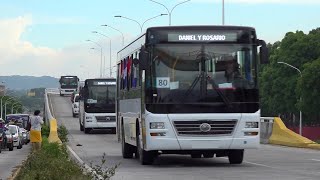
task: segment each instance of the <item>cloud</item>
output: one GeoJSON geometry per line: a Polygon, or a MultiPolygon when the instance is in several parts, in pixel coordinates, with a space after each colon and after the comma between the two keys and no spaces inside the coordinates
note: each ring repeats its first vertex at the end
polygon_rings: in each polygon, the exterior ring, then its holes
{"type": "MultiPolygon", "coordinates": [[[[318,0],[225,0],[225,3],[249,4],[320,4],[320,1],[318,0]]],[[[220,3],[223,1],[221,0],[192,0],[193,3],[220,3]]]]}
{"type": "MultiPolygon", "coordinates": [[[[100,53],[90,50],[90,47],[94,47],[94,44],[85,43],[77,44],[59,49],[59,50],[43,46],[36,46],[29,42],[21,39],[22,34],[30,29],[34,22],[31,15],[27,15],[9,19],[0,19],[0,76],[5,75],[26,75],[41,76],[45,75],[57,77],[64,75],[77,75],[81,78],[98,77],[100,73],[100,53]]],[[[116,61],[116,49],[120,48],[120,42],[113,44],[112,53],[112,64],[114,65],[116,61]]],[[[109,51],[105,48],[103,53],[106,58],[106,67],[109,67],[109,51]]],[[[108,47],[108,43],[103,39],[101,37],[101,41],[97,40],[103,47],[108,47]]],[[[116,42],[121,37],[116,36],[111,37],[113,42],[116,42]]],[[[107,71],[109,75],[109,71],[107,71]]]]}

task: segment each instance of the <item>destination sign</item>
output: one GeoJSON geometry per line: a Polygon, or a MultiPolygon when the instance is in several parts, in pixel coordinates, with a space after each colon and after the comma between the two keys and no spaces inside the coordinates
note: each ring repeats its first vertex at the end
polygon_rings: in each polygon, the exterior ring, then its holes
{"type": "Polygon", "coordinates": [[[168,36],[168,42],[195,42],[199,41],[204,42],[210,42],[215,41],[213,42],[219,41],[223,42],[225,41],[230,42],[237,41],[237,33],[169,33],[168,36]]]}
{"type": "Polygon", "coordinates": [[[93,85],[116,85],[116,82],[112,82],[100,81],[95,81],[94,80],[93,85]]]}

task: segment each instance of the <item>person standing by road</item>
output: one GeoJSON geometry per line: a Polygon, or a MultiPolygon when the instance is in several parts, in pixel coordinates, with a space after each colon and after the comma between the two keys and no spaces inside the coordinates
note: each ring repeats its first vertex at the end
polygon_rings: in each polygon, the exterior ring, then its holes
{"type": "Polygon", "coordinates": [[[40,116],[40,110],[36,110],[35,112],[34,110],[34,116],[31,116],[30,121],[31,125],[30,132],[30,141],[32,145],[32,151],[34,152],[40,150],[41,146],[42,139],[41,132],[41,126],[44,122],[40,116]]]}

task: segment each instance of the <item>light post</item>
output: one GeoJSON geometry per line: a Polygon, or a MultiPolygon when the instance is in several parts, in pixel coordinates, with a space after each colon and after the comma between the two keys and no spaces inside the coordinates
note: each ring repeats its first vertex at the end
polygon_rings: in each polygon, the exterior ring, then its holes
{"type": "Polygon", "coordinates": [[[5,95],[9,95],[13,93],[14,92],[12,92],[8,94],[4,94],[4,96],[2,96],[0,100],[1,102],[1,109],[0,114],[1,112],[1,118],[3,118],[3,98],[7,96],[5,95]]]}
{"type": "Polygon", "coordinates": [[[14,97],[10,97],[4,101],[4,108],[5,106],[4,111],[5,117],[7,114],[7,101],[9,100],[10,101],[14,99],[14,97]]]}
{"type": "Polygon", "coordinates": [[[124,46],[124,34],[119,30],[109,25],[100,25],[103,26],[108,27],[121,33],[122,37],[122,46],[124,46]]]}
{"type": "Polygon", "coordinates": [[[88,39],[88,40],[85,41],[91,42],[95,44],[101,48],[101,54],[100,67],[100,79],[102,76],[102,46],[96,42],[88,39]]]}
{"type": "MultiPolygon", "coordinates": [[[[100,34],[101,35],[109,39],[109,55],[110,67],[111,69],[111,38],[108,36],[103,34],[96,31],[92,31],[92,33],[100,34]]],[[[105,68],[104,66],[103,70],[105,68]]],[[[110,76],[111,78],[111,73],[110,76]]]]}
{"type": "MultiPolygon", "coordinates": [[[[288,66],[298,71],[300,75],[301,78],[302,76],[302,74],[301,70],[296,67],[284,62],[276,62],[279,64],[283,64],[288,66]]],[[[300,107],[300,115],[299,130],[299,134],[302,135],[302,112],[300,107]]],[[[302,102],[302,98],[300,95],[300,102],[302,102]]]]}
{"type": "Polygon", "coordinates": [[[11,114],[13,114],[13,110],[16,106],[20,106],[22,105],[18,102],[14,103],[11,105],[11,114]]]}
{"type": "Polygon", "coordinates": [[[142,33],[143,27],[144,24],[148,21],[152,19],[156,18],[160,16],[169,15],[167,14],[159,14],[159,15],[152,17],[144,21],[142,24],[138,22],[139,21],[123,16],[119,16],[121,15],[113,16],[117,18],[122,18],[133,21],[134,22],[138,24],[140,28],[141,33],[142,33]]]}
{"type": "Polygon", "coordinates": [[[170,10],[163,4],[153,0],[148,0],[150,1],[160,5],[164,7],[165,7],[165,8],[167,11],[169,15],[169,26],[171,26],[171,19],[173,10],[179,5],[183,4],[187,2],[192,1],[190,0],[183,1],[177,4],[170,10]]]}
{"type": "Polygon", "coordinates": [[[160,16],[164,16],[169,14],[159,14],[159,15],[152,17],[146,20],[142,23],[142,28],[146,22],[155,18],[159,17],[160,16]]]}
{"type": "Polygon", "coordinates": [[[225,13],[224,0],[222,0],[222,25],[226,24],[225,23],[225,13]]]}

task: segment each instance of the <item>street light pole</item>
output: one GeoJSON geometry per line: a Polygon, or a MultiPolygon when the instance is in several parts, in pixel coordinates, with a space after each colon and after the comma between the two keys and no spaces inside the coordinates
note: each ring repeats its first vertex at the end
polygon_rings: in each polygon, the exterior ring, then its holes
{"type": "Polygon", "coordinates": [[[124,34],[119,30],[109,25],[100,25],[103,26],[108,27],[121,33],[122,37],[122,46],[124,46],[124,34]]]}
{"type": "Polygon", "coordinates": [[[169,15],[167,14],[159,14],[159,15],[152,17],[146,20],[142,23],[141,27],[143,27],[146,22],[156,18],[160,16],[169,15]]]}
{"type": "MultiPolygon", "coordinates": [[[[1,118],[3,118],[3,98],[7,96],[5,95],[9,95],[13,93],[8,93],[10,94],[4,94],[4,96],[2,96],[0,100],[1,102],[1,111],[0,109],[1,118]]],[[[5,91],[4,90],[4,92],[5,92],[5,91]]]]}
{"type": "Polygon", "coordinates": [[[95,42],[91,40],[87,40],[85,41],[91,42],[95,44],[101,48],[101,54],[100,67],[100,79],[102,76],[102,46],[96,42],[95,42]]]}
{"type": "Polygon", "coordinates": [[[225,5],[224,7],[225,3],[224,5],[224,0],[222,0],[222,25],[226,24],[225,23],[225,5]]]}
{"type": "MultiPolygon", "coordinates": [[[[301,70],[296,67],[284,62],[276,62],[279,64],[283,64],[288,66],[298,71],[300,75],[300,77],[302,77],[302,73],[301,70]]],[[[302,112],[300,107],[300,111],[299,113],[300,117],[299,128],[299,134],[302,135],[302,112]]],[[[302,97],[300,94],[300,104],[302,101],[302,97]]]]}
{"type": "Polygon", "coordinates": [[[96,31],[91,32],[94,33],[99,34],[109,39],[109,54],[110,68],[110,78],[112,74],[111,73],[111,60],[112,62],[111,55],[111,38],[108,36],[103,34],[96,31]]]}
{"type": "Polygon", "coordinates": [[[123,18],[134,22],[138,24],[140,28],[141,34],[142,32],[142,26],[138,21],[124,16],[117,15],[113,17],[119,18],[123,18]]]}
{"type": "Polygon", "coordinates": [[[192,0],[187,0],[179,3],[177,4],[170,10],[163,4],[158,2],[154,0],[148,0],[150,1],[160,5],[164,7],[167,11],[169,15],[169,26],[171,26],[171,19],[173,10],[179,5],[183,4],[192,0]]]}
{"type": "Polygon", "coordinates": [[[119,16],[114,16],[114,17],[127,19],[135,22],[139,25],[141,32],[142,33],[143,28],[144,24],[148,21],[156,18],[160,16],[169,15],[167,14],[159,14],[159,15],[152,17],[146,20],[141,24],[137,21],[126,17],[125,16],[121,16],[117,15],[119,16]]]}

